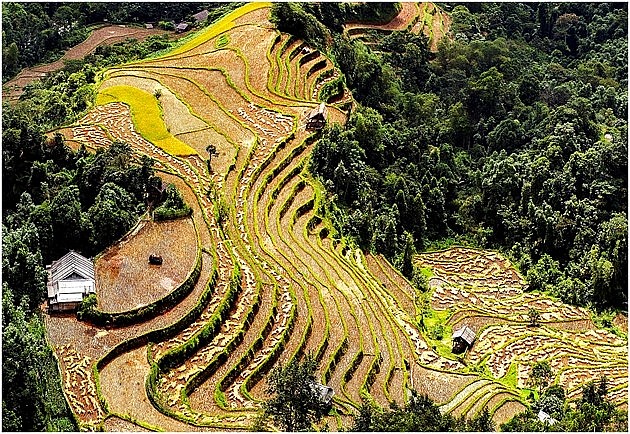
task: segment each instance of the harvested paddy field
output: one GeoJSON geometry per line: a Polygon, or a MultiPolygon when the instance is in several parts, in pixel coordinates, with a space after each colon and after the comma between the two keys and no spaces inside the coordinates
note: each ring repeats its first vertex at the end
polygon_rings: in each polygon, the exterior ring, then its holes
{"type": "Polygon", "coordinates": [[[178,219],[180,220],[161,222],[141,221],[123,240],[104,252],[95,262],[96,280],[99,288],[98,307],[105,312],[121,312],[149,304],[163,297],[184,281],[188,273],[194,266],[195,253],[197,245],[196,234],[193,222],[189,219],[178,219]],[[148,259],[151,254],[161,255],[163,259],[162,265],[150,265],[148,259]]]}
{"type": "MultiPolygon", "coordinates": [[[[317,379],[335,389],[333,405],[338,415],[325,418],[331,428],[342,429],[365,401],[387,406],[393,402],[403,403],[410,387],[426,393],[446,411],[471,418],[487,406],[497,423],[524,409],[525,380],[534,361],[549,357],[558,382],[571,392],[603,372],[610,377],[615,392],[627,385],[627,341],[593,326],[588,312],[524,290],[525,282],[507,259],[494,252],[460,248],[417,255],[414,262],[431,275],[426,300],[429,312],[421,323],[419,292],[382,256],[362,253],[338,237],[331,223],[319,211],[324,192],[306,169],[318,134],[306,127],[309,112],[325,103],[327,122],[346,122],[352,97],[347,90],[326,102],[318,99],[338,72],[330,60],[303,42],[276,31],[268,20],[269,4],[257,3],[241,7],[195,35],[172,52],[155,59],[127,64],[105,71],[97,105],[78,122],[59,131],[75,145],[98,149],[119,140],[130,144],[137,158],[149,156],[165,182],[175,183],[193,210],[192,217],[167,223],[147,223],[97,259],[98,305],[102,311],[121,313],[130,324],[109,323],[102,326],[80,322],[72,317],[46,316],[47,334],[59,358],[77,356],[82,368],[60,362],[68,400],[77,399],[88,412],[75,411],[82,428],[132,429],[136,426],[173,431],[252,430],[266,392],[266,377],[274,367],[312,352],[317,360],[317,379]],[[451,353],[451,332],[462,324],[473,328],[478,339],[463,359],[451,353]],[[533,306],[541,312],[541,327],[527,327],[527,311],[533,306]],[[146,262],[150,253],[163,255],[163,266],[152,268],[146,262]],[[71,381],[92,383],[84,397],[71,381]],[[173,307],[160,302],[171,293],[178,294],[173,307]],[[436,340],[430,332],[440,325],[444,338],[436,340]],[[208,166],[208,145],[217,149],[208,166]],[[137,311],[140,304],[155,307],[155,311],[137,311]],[[153,108],[137,114],[144,100],[153,108]],[[561,327],[578,322],[591,328],[561,327]]],[[[399,21],[411,21],[412,6],[399,21]]],[[[628,399],[618,392],[616,402],[623,404],[628,399]]]]}

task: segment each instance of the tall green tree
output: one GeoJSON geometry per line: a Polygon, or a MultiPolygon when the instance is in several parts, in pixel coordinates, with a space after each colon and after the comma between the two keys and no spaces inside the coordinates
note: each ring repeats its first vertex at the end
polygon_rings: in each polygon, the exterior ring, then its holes
{"type": "Polygon", "coordinates": [[[313,431],[313,424],[319,421],[328,412],[329,406],[320,399],[319,393],[314,386],[317,382],[315,376],[317,365],[313,355],[306,355],[301,362],[293,360],[286,365],[277,367],[272,371],[268,378],[267,392],[273,397],[263,404],[264,415],[270,417],[276,426],[287,432],[304,431],[313,431]]]}

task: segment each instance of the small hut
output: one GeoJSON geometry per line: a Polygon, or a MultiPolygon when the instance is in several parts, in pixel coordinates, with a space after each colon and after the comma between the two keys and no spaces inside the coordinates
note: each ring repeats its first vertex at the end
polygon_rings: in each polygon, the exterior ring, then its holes
{"type": "Polygon", "coordinates": [[[203,10],[191,16],[195,19],[196,22],[201,22],[207,20],[207,19],[209,15],[209,11],[206,9],[203,10]]]}
{"type": "Polygon", "coordinates": [[[146,23],[145,26],[146,29],[153,29],[154,27],[152,23],[146,23]]]}
{"type": "Polygon", "coordinates": [[[326,106],[323,101],[319,106],[315,108],[308,114],[307,119],[307,123],[306,128],[310,130],[320,129],[324,127],[326,123],[327,110],[326,106]]]}
{"type": "Polygon", "coordinates": [[[152,254],[149,257],[149,263],[153,265],[162,265],[163,259],[160,255],[152,254]]]}
{"type": "Polygon", "coordinates": [[[86,296],[96,293],[94,266],[92,262],[78,253],[71,250],[71,251],[47,267],[48,275],[47,289],[48,293],[48,307],[50,312],[66,312],[76,310],[86,296]]]}
{"type": "Polygon", "coordinates": [[[453,343],[452,352],[455,353],[461,353],[472,346],[476,338],[475,332],[468,326],[465,325],[453,333],[452,338],[453,343]]]}
{"type": "Polygon", "coordinates": [[[184,22],[180,22],[182,23],[177,24],[176,29],[176,33],[180,33],[185,32],[188,28],[188,24],[184,22]]]}
{"type": "Polygon", "coordinates": [[[320,400],[324,405],[332,405],[332,399],[334,395],[334,391],[333,388],[324,385],[319,383],[312,383],[311,385],[313,389],[316,393],[320,400]]]}

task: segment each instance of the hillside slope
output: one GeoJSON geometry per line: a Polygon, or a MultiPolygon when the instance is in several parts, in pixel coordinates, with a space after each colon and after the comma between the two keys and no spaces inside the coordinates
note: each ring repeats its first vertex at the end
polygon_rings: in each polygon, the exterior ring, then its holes
{"type": "MultiPolygon", "coordinates": [[[[326,422],[335,430],[350,426],[351,415],[366,401],[384,406],[405,400],[407,387],[415,387],[457,414],[473,415],[482,410],[476,401],[481,395],[493,412],[510,402],[521,402],[522,378],[536,352],[517,350],[533,333],[525,327],[521,311],[511,312],[490,294],[500,283],[482,280],[511,278],[521,306],[536,302],[522,294],[522,280],[506,260],[478,252],[456,251],[450,255],[422,255],[416,259],[436,274],[432,302],[435,312],[453,307],[494,320],[499,312],[515,325],[522,343],[494,342],[507,333],[500,324],[488,324],[470,356],[477,368],[487,364],[491,374],[466,365],[445,349],[450,336],[438,348],[418,328],[419,294],[384,258],[365,254],[346,245],[320,210],[325,192],[306,169],[318,133],[305,128],[309,114],[321,104],[320,95],[327,95],[327,122],[345,123],[352,96],[346,91],[333,93],[339,73],[329,59],[300,40],[278,32],[268,20],[269,4],[255,3],[244,6],[193,37],[167,55],[106,70],[95,108],[75,124],[60,130],[73,145],[97,149],[121,140],[131,145],[137,157],[150,156],[165,179],[176,184],[192,208],[197,249],[195,259],[187,261],[188,273],[177,285],[190,285],[174,307],[158,314],[131,321],[129,325],[97,327],[70,317],[46,316],[47,333],[60,362],[66,396],[82,428],[131,426],[174,431],[251,429],[265,394],[265,376],[273,367],[312,351],[318,362],[318,378],[335,390],[334,412],[326,422]],[[474,284],[482,307],[463,294],[471,274],[482,279],[474,284]],[[504,380],[516,353],[523,354],[518,365],[518,382],[504,380]],[[460,273],[469,260],[474,262],[474,272],[460,273]],[[499,346],[504,357],[491,354],[499,346]]],[[[558,348],[558,356],[575,341],[582,350],[574,355],[579,359],[595,343],[598,350],[584,360],[589,367],[613,372],[615,391],[627,384],[617,372],[628,354],[615,338],[596,332],[611,342],[596,343],[592,332],[579,336],[546,327],[537,340],[538,346],[558,348]]],[[[549,301],[544,321],[562,323],[589,319],[584,313],[549,301]]],[[[589,379],[587,368],[573,374],[566,368],[558,378],[573,390],[589,379]]],[[[449,320],[452,327],[464,321],[453,316],[449,320]]]]}

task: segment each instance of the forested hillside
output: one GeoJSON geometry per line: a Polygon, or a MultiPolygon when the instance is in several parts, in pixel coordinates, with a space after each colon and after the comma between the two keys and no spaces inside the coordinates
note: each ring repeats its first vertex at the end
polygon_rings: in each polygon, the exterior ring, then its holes
{"type": "MultiPolygon", "coordinates": [[[[129,42],[101,48],[83,60],[70,62],[65,68],[32,85],[17,104],[3,104],[2,154],[3,158],[2,261],[3,289],[3,384],[21,384],[19,388],[5,388],[2,396],[3,430],[27,431],[77,431],[76,426],[62,392],[56,361],[44,338],[44,326],[38,309],[46,295],[46,266],[72,248],[86,255],[95,255],[114,242],[129,230],[146,210],[145,193],[159,183],[149,159],[134,160],[128,145],[122,143],[95,154],[82,149],[73,153],[60,136],[46,132],[72,120],[93,102],[96,71],[105,66],[143,57],[149,53],[170,46],[167,41],[158,36],[143,43],[129,42]]],[[[13,14],[3,8],[3,17],[13,14]]],[[[24,7],[40,7],[40,4],[29,4],[24,7]]]]}
{"type": "MultiPolygon", "coordinates": [[[[452,15],[451,38],[442,39],[437,54],[429,53],[425,36],[399,31],[380,37],[377,45],[366,45],[334,32],[330,16],[344,15],[341,5],[323,5],[311,15],[305,6],[301,34],[326,47],[334,55],[359,106],[345,127],[332,126],[314,150],[312,166],[332,194],[329,204],[345,234],[354,237],[362,247],[379,251],[401,264],[412,235],[415,249],[455,240],[481,247],[496,247],[510,254],[526,276],[532,290],[545,290],[567,302],[601,308],[625,305],[627,294],[627,5],[619,3],[566,3],[550,4],[482,3],[465,6],[453,3],[444,6],[452,15]]],[[[279,27],[301,27],[281,20],[286,6],[277,5],[279,27]]]]}

